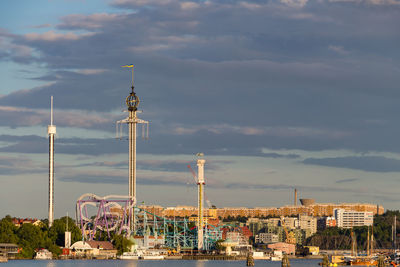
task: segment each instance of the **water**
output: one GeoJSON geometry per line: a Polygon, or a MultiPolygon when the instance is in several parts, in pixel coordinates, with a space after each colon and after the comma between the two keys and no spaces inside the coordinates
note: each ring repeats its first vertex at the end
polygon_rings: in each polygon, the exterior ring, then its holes
{"type": "MultiPolygon", "coordinates": [[[[37,260],[10,260],[8,263],[0,264],[0,266],[15,267],[64,267],[173,267],[177,266],[182,267],[246,267],[246,261],[221,261],[217,260],[213,261],[178,260],[171,260],[155,261],[149,260],[145,261],[131,260],[59,260],[55,261],[37,260]]],[[[292,259],[290,262],[292,267],[318,266],[318,263],[322,260],[306,260],[292,259]]],[[[280,267],[282,262],[273,262],[262,260],[255,260],[255,267],[261,266],[276,267],[280,267]]]]}

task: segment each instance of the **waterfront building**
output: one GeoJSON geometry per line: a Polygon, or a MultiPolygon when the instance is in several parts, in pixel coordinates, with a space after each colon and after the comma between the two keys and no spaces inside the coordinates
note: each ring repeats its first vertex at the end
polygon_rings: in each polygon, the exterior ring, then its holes
{"type": "Polygon", "coordinates": [[[351,228],[355,226],[369,226],[373,225],[373,212],[366,211],[366,212],[355,211],[349,210],[339,209],[335,209],[334,212],[334,216],[337,223],[337,226],[343,228],[351,228]]]}
{"type": "Polygon", "coordinates": [[[295,244],[291,244],[283,242],[277,242],[279,243],[268,244],[267,247],[271,249],[281,251],[286,254],[289,255],[295,255],[295,244]]]}
{"type": "Polygon", "coordinates": [[[116,258],[116,255],[117,251],[113,246],[111,242],[105,241],[78,241],[71,245],[71,250],[73,255],[79,257],[87,257],[92,258],[90,257],[109,258],[116,258]]]}

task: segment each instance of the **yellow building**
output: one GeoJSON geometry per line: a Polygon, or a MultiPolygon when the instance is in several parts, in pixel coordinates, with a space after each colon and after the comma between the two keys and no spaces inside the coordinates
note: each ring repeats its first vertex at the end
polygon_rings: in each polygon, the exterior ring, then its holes
{"type": "Polygon", "coordinates": [[[312,255],[319,255],[319,247],[315,246],[306,246],[304,247],[309,249],[309,253],[312,255]]]}

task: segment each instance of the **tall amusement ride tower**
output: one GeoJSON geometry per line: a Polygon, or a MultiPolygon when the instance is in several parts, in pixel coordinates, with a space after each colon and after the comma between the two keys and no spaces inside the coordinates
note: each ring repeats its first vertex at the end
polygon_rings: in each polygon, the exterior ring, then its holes
{"type": "MultiPolygon", "coordinates": [[[[148,121],[141,120],[137,117],[138,107],[140,102],[139,98],[134,91],[134,74],[133,65],[127,65],[122,67],[127,67],[132,69],[132,81],[131,92],[126,98],[126,105],[129,113],[129,117],[123,120],[117,121],[117,136],[122,137],[122,124],[128,124],[129,153],[129,196],[132,200],[136,201],[136,144],[137,134],[136,130],[138,122],[139,123],[148,125],[148,121]]],[[[130,229],[134,231],[134,227],[135,223],[134,218],[134,213],[132,210],[130,221],[130,229]]]]}
{"type": "Polygon", "coordinates": [[[48,215],[49,227],[51,227],[53,223],[54,219],[54,142],[56,131],[56,127],[53,123],[53,96],[51,96],[51,123],[48,127],[48,131],[47,131],[49,138],[49,200],[48,215]]]}
{"type": "MultiPolygon", "coordinates": [[[[201,158],[200,157],[197,161],[198,171],[198,182],[197,180],[198,188],[198,225],[198,251],[203,250],[204,246],[204,221],[203,217],[204,213],[204,187],[205,183],[204,178],[204,168],[205,160],[201,158]]],[[[203,156],[202,152],[197,154],[199,156],[203,156]]]]}

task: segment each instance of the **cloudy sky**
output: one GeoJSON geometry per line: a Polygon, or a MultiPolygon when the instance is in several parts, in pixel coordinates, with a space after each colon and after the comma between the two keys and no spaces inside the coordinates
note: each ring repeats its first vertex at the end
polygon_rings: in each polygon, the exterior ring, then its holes
{"type": "Polygon", "coordinates": [[[130,72],[121,65],[135,64],[135,87],[140,99],[140,118],[150,121],[150,139],[138,141],[138,200],[146,203],[170,206],[196,203],[196,187],[187,166],[194,163],[196,152],[204,152],[206,160],[207,199],[217,206],[281,206],[293,203],[293,188],[298,188],[300,197],[314,198],[319,202],[364,202],[384,205],[387,209],[398,209],[400,198],[400,87],[400,0],[237,0],[35,0],[3,0],[0,4],[0,215],[47,218],[48,162],[48,142],[46,134],[50,118],[50,95],[54,96],[55,122],[57,126],[55,200],[56,218],[73,212],[76,199],[84,193],[107,194],[128,194],[127,139],[115,140],[115,122],[126,117],[124,101],[130,90],[130,72]]]}

